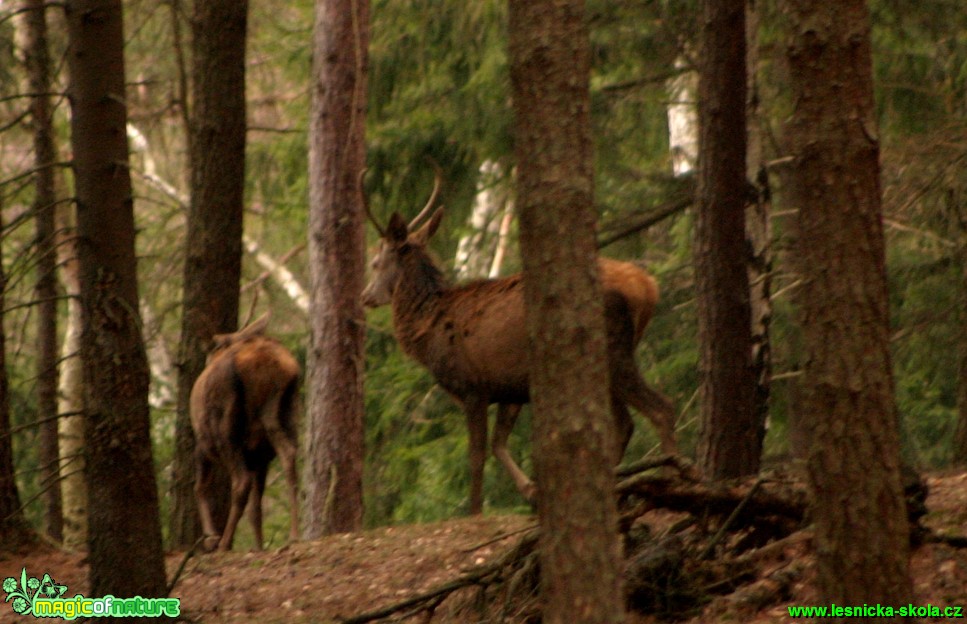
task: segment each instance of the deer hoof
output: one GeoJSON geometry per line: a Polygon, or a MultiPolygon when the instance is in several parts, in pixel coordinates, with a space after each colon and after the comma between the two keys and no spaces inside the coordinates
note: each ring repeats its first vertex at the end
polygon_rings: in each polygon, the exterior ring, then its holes
{"type": "Polygon", "coordinates": [[[206,535],[202,543],[202,549],[206,552],[212,552],[218,547],[220,540],[220,535],[206,535]]]}
{"type": "Polygon", "coordinates": [[[533,507],[536,503],[537,493],[537,489],[534,483],[529,481],[520,488],[521,493],[529,504],[533,507]]]}

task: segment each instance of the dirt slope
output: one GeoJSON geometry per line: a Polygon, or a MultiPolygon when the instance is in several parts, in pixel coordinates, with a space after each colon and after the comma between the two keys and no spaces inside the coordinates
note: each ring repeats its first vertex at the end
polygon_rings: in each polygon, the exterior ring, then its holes
{"type": "MultiPolygon", "coordinates": [[[[490,516],[479,518],[463,518],[441,523],[388,528],[300,543],[261,553],[238,552],[197,556],[190,560],[171,595],[181,599],[183,613],[196,623],[256,622],[260,624],[289,623],[325,623],[390,604],[444,582],[503,553],[535,519],[524,516],[490,516]]],[[[911,565],[920,604],[967,606],[967,550],[932,544],[917,549],[911,565]]],[[[58,582],[69,586],[66,595],[87,594],[84,558],[48,547],[29,553],[0,553],[0,578],[19,577],[23,566],[31,577],[48,573],[58,582]]],[[[929,514],[925,523],[941,533],[967,535],[967,472],[929,476],[929,514]]],[[[721,603],[688,620],[692,623],[725,621],[770,622],[792,622],[786,611],[787,604],[815,604],[811,567],[800,581],[794,583],[787,601],[763,606],[753,613],[721,603]]],[[[36,621],[14,613],[10,603],[0,604],[0,623],[36,621]]],[[[433,621],[465,621],[470,618],[449,616],[446,602],[433,621]]],[[[168,556],[169,578],[184,558],[180,552],[168,556]]],[[[783,558],[810,558],[792,549],[771,565],[784,566],[783,558]]],[[[631,616],[634,623],[653,622],[651,616],[631,616]]],[[[662,524],[658,514],[653,522],[662,524]]]]}

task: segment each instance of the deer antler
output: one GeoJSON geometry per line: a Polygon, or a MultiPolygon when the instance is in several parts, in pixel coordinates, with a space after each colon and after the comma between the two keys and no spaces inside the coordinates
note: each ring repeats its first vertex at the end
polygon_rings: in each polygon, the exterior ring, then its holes
{"type": "Polygon", "coordinates": [[[423,209],[420,212],[410,223],[408,227],[410,231],[414,230],[420,221],[426,217],[432,209],[438,197],[442,184],[442,170],[438,163],[433,158],[428,158],[435,171],[434,187],[430,197],[423,209]]]}
{"type": "Polygon", "coordinates": [[[363,168],[358,175],[357,185],[363,207],[368,218],[375,228],[381,237],[385,238],[386,234],[385,230],[380,225],[371,212],[367,196],[364,189],[364,178],[369,168],[363,168]]]}

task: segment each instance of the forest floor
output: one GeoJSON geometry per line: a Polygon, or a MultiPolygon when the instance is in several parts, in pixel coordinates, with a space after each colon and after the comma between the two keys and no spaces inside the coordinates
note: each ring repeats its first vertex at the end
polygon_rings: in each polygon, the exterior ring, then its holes
{"type": "MultiPolygon", "coordinates": [[[[393,527],[293,544],[262,552],[236,552],[201,555],[190,558],[171,594],[180,599],[184,621],[202,623],[255,622],[266,624],[288,622],[324,624],[401,601],[411,595],[429,590],[505,553],[536,520],[527,516],[482,516],[430,524],[393,527]]],[[[919,605],[967,606],[967,549],[957,549],[945,544],[933,543],[916,548],[911,566],[919,605]]],[[[781,599],[745,612],[720,599],[682,620],[688,623],[738,621],[758,623],[791,622],[786,606],[816,604],[815,569],[810,563],[801,577],[790,585],[781,599]]],[[[0,553],[0,578],[20,576],[21,567],[37,577],[47,573],[68,587],[65,597],[88,593],[84,557],[47,547],[27,553],[0,553]]],[[[967,535],[967,473],[953,472],[926,476],[930,491],[925,525],[943,535],[967,535]]],[[[462,599],[457,594],[438,608],[432,622],[469,622],[478,620],[445,605],[462,599]]],[[[797,544],[765,566],[762,575],[792,559],[811,561],[812,555],[797,544]]],[[[669,513],[657,511],[643,517],[656,530],[674,520],[669,513]]],[[[25,621],[7,605],[0,604],[0,623],[25,621]]],[[[167,560],[170,579],[181,564],[185,553],[169,553],[167,560]]],[[[659,622],[654,616],[632,614],[628,622],[635,624],[659,622]]],[[[462,590],[465,603],[473,588],[462,590]]]]}

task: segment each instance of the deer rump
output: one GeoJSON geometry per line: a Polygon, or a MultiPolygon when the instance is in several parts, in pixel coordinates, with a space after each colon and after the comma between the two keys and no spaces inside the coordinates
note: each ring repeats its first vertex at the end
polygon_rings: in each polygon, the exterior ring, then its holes
{"type": "Polygon", "coordinates": [[[196,381],[190,397],[191,419],[196,441],[196,496],[208,548],[218,535],[218,550],[230,550],[235,529],[247,503],[257,548],[263,548],[261,499],[270,462],[278,455],[289,486],[291,523],[290,538],[297,538],[297,487],[295,467],[296,443],[295,410],[300,373],[298,363],[278,341],[262,335],[238,337],[240,333],[216,337],[216,349],[210,354],[208,364],[196,381]],[[216,462],[226,467],[231,479],[231,500],[228,517],[223,532],[214,524],[210,504],[213,466],[216,462]]]}

